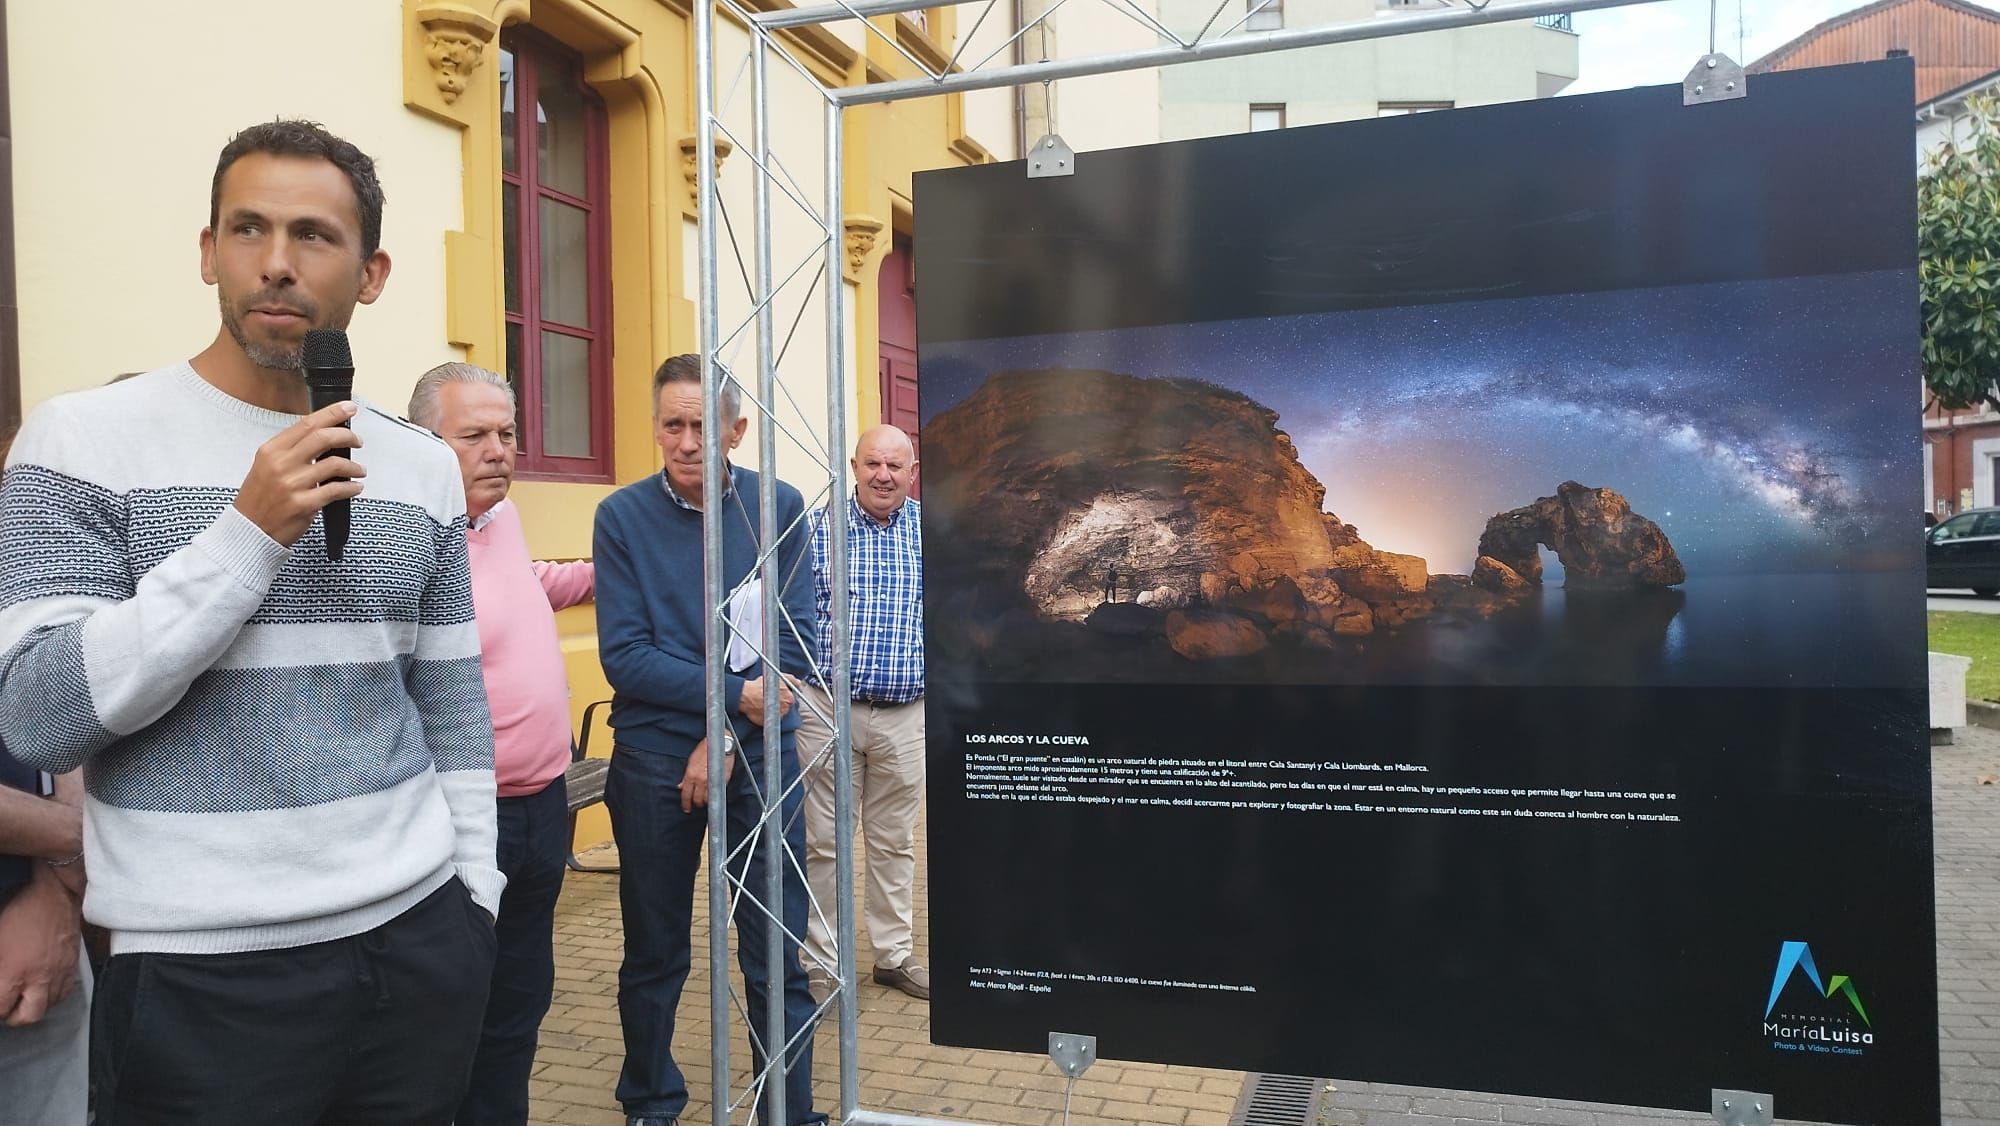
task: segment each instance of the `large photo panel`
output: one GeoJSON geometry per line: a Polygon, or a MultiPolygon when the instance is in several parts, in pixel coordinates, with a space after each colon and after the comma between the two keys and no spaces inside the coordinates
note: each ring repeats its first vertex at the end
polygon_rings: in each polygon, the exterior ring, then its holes
{"type": "Polygon", "coordinates": [[[943,1043],[1038,1052],[1052,1030],[1096,1033],[1103,1056],[1696,1109],[1716,1086],[1772,1092],[1782,1116],[1844,1122],[1935,1122],[1939,1106],[1924,645],[1910,64],[1897,62],[1755,77],[1746,99],[1690,108],[1665,87],[1086,154],[1071,178],[1027,180],[1019,163],[925,173],[917,179],[916,263],[923,456],[934,1038],[943,1043]]]}

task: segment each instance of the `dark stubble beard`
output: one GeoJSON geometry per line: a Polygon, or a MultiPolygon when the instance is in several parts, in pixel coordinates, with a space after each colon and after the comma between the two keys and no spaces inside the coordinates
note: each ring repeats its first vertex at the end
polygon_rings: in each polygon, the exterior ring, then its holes
{"type": "Polygon", "coordinates": [[[259,305],[280,305],[300,311],[310,325],[317,325],[318,315],[313,305],[295,298],[281,298],[267,292],[259,292],[234,303],[225,295],[218,293],[220,315],[226,329],[247,358],[258,367],[273,370],[299,370],[302,363],[303,339],[296,345],[258,342],[250,339],[243,326],[243,316],[253,307],[259,305]]]}

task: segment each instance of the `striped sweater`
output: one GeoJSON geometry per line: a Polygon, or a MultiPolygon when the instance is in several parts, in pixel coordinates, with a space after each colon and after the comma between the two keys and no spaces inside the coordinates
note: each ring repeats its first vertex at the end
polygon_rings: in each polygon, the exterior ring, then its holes
{"type": "Polygon", "coordinates": [[[258,446],[298,420],[226,396],[182,363],[107,387],[62,396],[41,406],[22,427],[0,486],[0,740],[22,761],[51,772],[85,769],[85,844],[91,871],[84,915],[112,932],[114,952],[216,953],[295,946],[359,933],[391,919],[457,874],[490,913],[505,881],[495,867],[493,746],[470,596],[462,489],[451,453],[433,437],[365,405],[352,424],[366,443],[355,456],[370,469],[342,563],[327,562],[320,520],[290,549],[277,545],[231,505],[258,446]]]}

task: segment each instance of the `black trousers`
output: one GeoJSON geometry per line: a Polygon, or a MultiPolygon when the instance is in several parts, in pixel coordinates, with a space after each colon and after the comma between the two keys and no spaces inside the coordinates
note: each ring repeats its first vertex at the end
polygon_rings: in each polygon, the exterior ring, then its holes
{"type": "Polygon", "coordinates": [[[509,880],[502,897],[496,928],[498,947],[472,1079],[456,1117],[457,1126],[526,1126],[529,1114],[529,1084],[541,1022],[551,1004],[554,979],[553,924],[571,844],[565,780],[560,774],[544,789],[532,795],[497,799],[498,865],[509,880]]]}
{"type": "Polygon", "coordinates": [[[222,955],[129,954],[112,957],[100,980],[93,1010],[92,1065],[99,1126],[444,1126],[450,1122],[467,1085],[496,947],[491,920],[455,879],[388,923],[356,936],[293,948],[222,955]]]}

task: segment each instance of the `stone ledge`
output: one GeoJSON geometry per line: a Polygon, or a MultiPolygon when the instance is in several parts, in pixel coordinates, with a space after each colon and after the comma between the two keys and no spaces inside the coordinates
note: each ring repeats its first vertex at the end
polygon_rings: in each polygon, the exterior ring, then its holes
{"type": "Polygon", "coordinates": [[[1973,725],[2000,730],[2000,704],[1984,701],[1968,700],[1966,706],[1968,722],[1973,725]]]}

